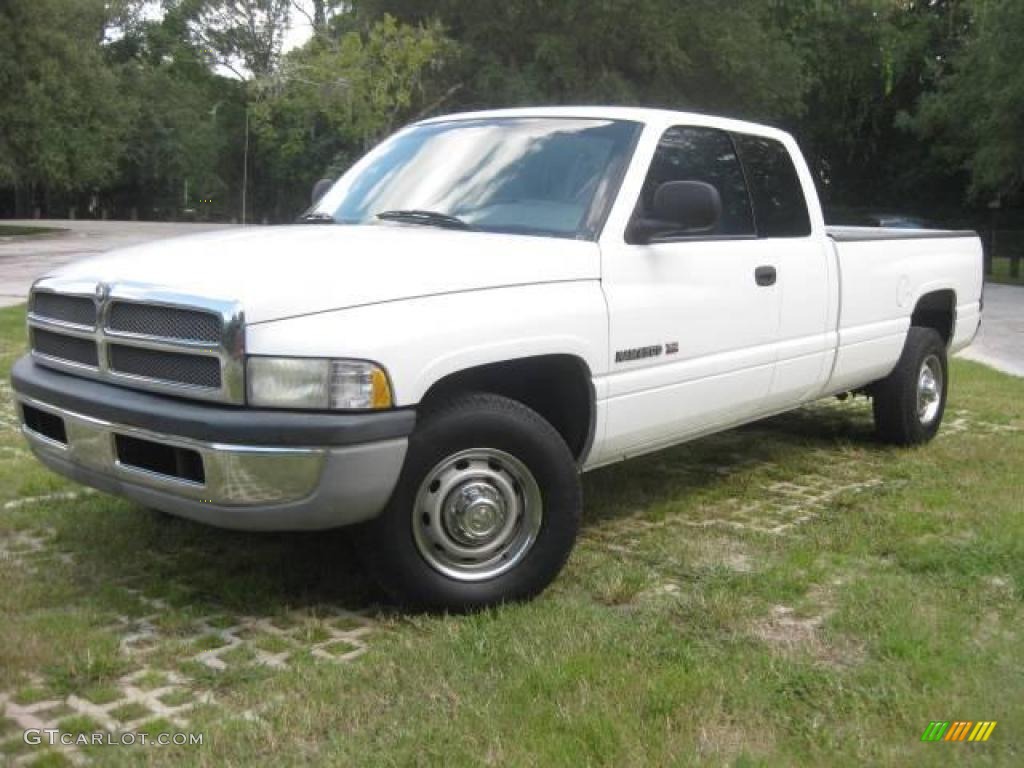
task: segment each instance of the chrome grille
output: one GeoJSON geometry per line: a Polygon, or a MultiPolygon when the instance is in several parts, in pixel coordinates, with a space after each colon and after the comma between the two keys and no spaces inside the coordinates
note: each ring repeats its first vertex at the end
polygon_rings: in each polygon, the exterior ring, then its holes
{"type": "Polygon", "coordinates": [[[114,302],[111,306],[105,328],[112,331],[188,341],[219,342],[223,330],[220,316],[206,312],[154,305],[120,302],[114,302]]]}
{"type": "Polygon", "coordinates": [[[72,363],[98,368],[98,352],[96,342],[90,339],[71,336],[44,330],[32,329],[32,349],[42,355],[68,361],[72,363]]]}
{"type": "Polygon", "coordinates": [[[96,305],[92,298],[77,296],[72,296],[49,293],[36,293],[33,298],[31,312],[37,316],[62,322],[75,324],[91,328],[95,327],[97,314],[96,305]]]}
{"type": "Polygon", "coordinates": [[[244,330],[242,313],[235,303],[170,292],[154,286],[130,284],[105,284],[82,279],[43,278],[34,286],[28,319],[34,355],[38,363],[76,375],[105,380],[123,386],[193,398],[239,404],[244,403],[244,330]]]}
{"type": "Polygon", "coordinates": [[[109,369],[114,372],[190,386],[219,389],[221,385],[220,361],[216,358],[163,351],[108,343],[109,369]]]}

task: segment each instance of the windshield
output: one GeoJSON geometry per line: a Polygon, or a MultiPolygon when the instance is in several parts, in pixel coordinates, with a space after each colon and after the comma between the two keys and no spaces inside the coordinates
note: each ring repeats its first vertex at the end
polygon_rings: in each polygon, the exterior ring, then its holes
{"type": "Polygon", "coordinates": [[[474,230],[584,239],[595,239],[611,204],[641,126],[635,122],[595,119],[529,118],[465,119],[417,126],[402,131],[378,146],[346,173],[312,210],[312,217],[328,215],[340,224],[396,223],[442,224],[454,222],[474,230]]]}

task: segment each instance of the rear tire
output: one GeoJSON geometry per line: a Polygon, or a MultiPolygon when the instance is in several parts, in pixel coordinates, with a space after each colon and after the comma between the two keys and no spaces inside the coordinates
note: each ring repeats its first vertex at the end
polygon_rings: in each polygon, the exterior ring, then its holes
{"type": "Polygon", "coordinates": [[[410,439],[407,457],[398,485],[385,511],[362,528],[362,555],[369,571],[395,601],[413,609],[464,611],[535,597],[559,574],[572,549],[579,527],[582,497],[577,466],[564,440],[546,420],[520,402],[489,394],[467,394],[427,410],[410,439]]]}
{"type": "Polygon", "coordinates": [[[948,387],[948,365],[946,347],[941,337],[934,329],[912,326],[909,331],[901,357],[896,367],[888,377],[876,383],[872,388],[874,417],[877,433],[881,440],[890,444],[906,446],[929,442],[938,432],[945,410],[948,387]]]}

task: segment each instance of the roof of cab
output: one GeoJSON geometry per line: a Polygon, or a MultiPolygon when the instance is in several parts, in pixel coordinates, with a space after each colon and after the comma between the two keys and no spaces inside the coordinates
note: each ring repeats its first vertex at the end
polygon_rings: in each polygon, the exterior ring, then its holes
{"type": "Polygon", "coordinates": [[[499,118],[546,117],[551,118],[601,118],[615,120],[625,120],[666,127],[674,124],[697,125],[778,138],[789,137],[787,133],[773,127],[727,118],[697,113],[651,108],[595,105],[590,106],[542,107],[526,107],[458,113],[434,117],[420,121],[418,125],[461,120],[499,118]]]}

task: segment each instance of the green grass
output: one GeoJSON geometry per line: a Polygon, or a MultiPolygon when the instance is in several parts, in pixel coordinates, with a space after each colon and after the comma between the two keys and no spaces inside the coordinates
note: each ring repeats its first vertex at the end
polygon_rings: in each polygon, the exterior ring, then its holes
{"type": "MultiPolygon", "coordinates": [[[[188,728],[205,734],[203,747],[89,748],[97,764],[394,765],[715,765],[943,766],[966,760],[979,765],[1019,765],[1024,744],[1024,382],[969,362],[955,361],[950,406],[940,438],[920,450],[892,450],[872,442],[870,412],[862,401],[824,404],[585,476],[586,512],[582,537],[564,574],[540,599],[468,617],[403,616],[378,607],[379,595],[358,568],[349,533],[250,535],[220,531],[156,515],[104,494],[3,508],[10,501],[74,488],[39,467],[23,450],[6,402],[0,439],[0,540],[50,529],[44,548],[70,557],[0,557],[0,692],[40,689],[80,695],[107,690],[123,675],[178,673],[198,700],[188,728]],[[922,744],[921,734],[934,719],[998,720],[993,736],[984,744],[922,744]],[[369,615],[368,652],[349,662],[331,660],[332,632],[358,632],[358,622],[331,618],[336,607],[369,615]],[[225,670],[196,661],[213,627],[238,627],[248,622],[262,628],[234,631],[243,645],[225,654],[225,670]],[[268,649],[296,648],[284,668],[262,667],[251,658],[262,642],[268,649]],[[120,642],[148,622],[157,629],[142,651],[129,655],[120,642]],[[327,660],[312,652],[326,642],[327,660]]],[[[0,311],[0,374],[23,346],[22,309],[0,311]]]]}
{"type": "Polygon", "coordinates": [[[36,226],[27,226],[5,225],[0,224],[0,237],[23,236],[33,236],[58,233],[65,231],[59,228],[36,226]]]}
{"type": "Polygon", "coordinates": [[[986,281],[1016,285],[1024,285],[1024,264],[1022,264],[1021,273],[1015,277],[1011,275],[1011,259],[1007,258],[994,258],[992,264],[992,274],[986,276],[986,281]]]}

